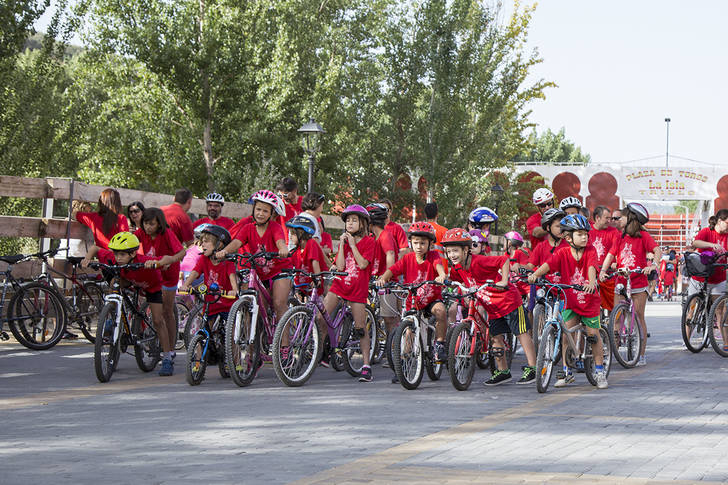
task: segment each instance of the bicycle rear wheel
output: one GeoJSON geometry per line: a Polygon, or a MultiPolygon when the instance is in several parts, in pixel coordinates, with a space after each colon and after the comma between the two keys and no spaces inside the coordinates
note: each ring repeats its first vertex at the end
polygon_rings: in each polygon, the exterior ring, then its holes
{"type": "Polygon", "coordinates": [[[184,343],[184,347],[187,349],[192,338],[202,326],[202,305],[199,305],[192,308],[185,319],[184,329],[181,338],[184,343]]]}
{"type": "Polygon", "coordinates": [[[450,338],[448,353],[448,369],[453,386],[460,391],[464,391],[468,389],[472,381],[475,369],[475,360],[471,351],[472,343],[471,327],[472,323],[469,321],[463,321],[455,326],[450,338]]]}
{"type": "Polygon", "coordinates": [[[420,339],[415,337],[415,321],[411,318],[405,318],[400,324],[393,337],[392,346],[392,354],[395,374],[398,378],[400,383],[405,389],[412,390],[417,388],[422,380],[424,360],[420,339]]]}
{"type": "Polygon", "coordinates": [[[615,306],[610,315],[608,332],[614,357],[624,368],[631,368],[635,366],[639,359],[642,343],[641,327],[626,302],[621,302],[615,306]]]}
{"type": "Polygon", "coordinates": [[[536,363],[536,385],[538,393],[545,393],[548,389],[553,371],[554,361],[554,348],[556,344],[557,330],[554,325],[546,325],[539,340],[539,344],[536,363]]]}
{"type": "Polygon", "coordinates": [[[140,308],[140,312],[144,315],[150,315],[146,319],[139,316],[135,316],[132,324],[132,332],[135,337],[134,346],[135,358],[139,369],[145,372],[150,372],[155,368],[161,357],[161,348],[159,342],[158,335],[152,326],[151,313],[148,309],[149,305],[145,302],[140,308]]]}
{"type": "Polygon", "coordinates": [[[78,309],[77,322],[81,331],[84,335],[91,343],[95,343],[95,335],[99,314],[104,304],[104,294],[100,286],[93,282],[87,282],[83,284],[83,289],[78,290],[78,298],[77,303],[78,309]]]}
{"type": "Polygon", "coordinates": [[[264,331],[260,325],[253,329],[252,314],[250,310],[250,302],[246,299],[240,299],[231,308],[226,326],[225,345],[225,357],[234,383],[242,388],[251,384],[261,363],[260,358],[260,332],[264,331]],[[256,335],[255,342],[251,343],[251,337],[254,330],[258,331],[256,335]]]}
{"type": "MultiPolygon", "coordinates": [[[[364,363],[364,356],[361,349],[360,340],[353,337],[353,328],[348,333],[344,333],[346,330],[342,324],[342,337],[348,335],[348,339],[343,349],[343,358],[344,367],[349,374],[354,377],[359,377],[364,363]]],[[[365,328],[369,338],[370,347],[369,352],[369,360],[370,364],[374,354],[377,338],[377,326],[372,311],[367,307],[365,309],[366,315],[365,328]]],[[[353,327],[354,321],[350,320],[353,327]]]]}
{"type": "Polygon", "coordinates": [[[114,341],[114,334],[116,327],[116,319],[117,303],[107,303],[102,309],[100,313],[97,328],[95,334],[96,338],[94,344],[94,367],[97,378],[101,382],[108,382],[111,378],[118,364],[121,352],[120,353],[121,330],[119,333],[119,338],[114,341]]]}
{"type": "Polygon", "coordinates": [[[699,353],[704,349],[710,337],[710,333],[706,326],[707,318],[705,304],[705,300],[701,294],[696,293],[690,296],[683,308],[681,323],[681,332],[683,340],[687,349],[694,353],[699,353]]]}
{"type": "Polygon", "coordinates": [[[707,321],[707,331],[709,335],[711,345],[717,354],[723,357],[728,357],[728,304],[728,295],[722,295],[711,305],[707,321]]]}
{"type": "MultiPolygon", "coordinates": [[[[440,379],[445,365],[444,363],[435,361],[435,352],[434,347],[436,339],[434,329],[428,328],[428,346],[430,350],[425,357],[425,368],[428,376],[431,381],[436,381],[440,379]]],[[[446,341],[444,345],[448,345],[446,341]]]]}
{"type": "Polygon", "coordinates": [[[309,309],[305,306],[301,305],[291,308],[282,316],[276,328],[273,341],[272,358],[274,371],[281,382],[290,387],[298,387],[303,385],[313,374],[320,360],[322,349],[318,325],[309,309]],[[287,339],[288,345],[283,345],[287,339]]]}
{"type": "Polygon", "coordinates": [[[62,339],[66,326],[66,311],[60,296],[54,289],[42,283],[32,282],[21,286],[9,302],[8,309],[8,321],[10,330],[18,342],[31,350],[47,350],[54,346],[62,339]]]}

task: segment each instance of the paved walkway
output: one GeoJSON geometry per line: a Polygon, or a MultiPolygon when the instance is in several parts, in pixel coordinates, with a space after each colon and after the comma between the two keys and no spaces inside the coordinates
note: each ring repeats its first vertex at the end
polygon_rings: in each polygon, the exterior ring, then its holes
{"type": "MultiPolygon", "coordinates": [[[[207,483],[337,483],[386,482],[419,483],[430,481],[450,483],[565,483],[580,482],[636,484],[678,480],[687,483],[728,481],[728,464],[724,458],[728,443],[728,373],[728,359],[722,359],[709,349],[697,355],[684,351],[679,334],[679,305],[658,303],[648,305],[650,332],[647,367],[628,370],[613,367],[608,391],[596,391],[581,374],[573,386],[539,395],[533,386],[504,385],[490,390],[480,384],[489,374],[480,370],[469,392],[457,392],[447,378],[433,383],[426,378],[418,390],[410,392],[389,383],[390,370],[375,367],[375,383],[361,384],[344,374],[320,368],[306,387],[294,389],[282,386],[268,366],[250,388],[240,389],[210,368],[202,386],[189,387],[180,372],[170,379],[139,372],[132,356],[124,356],[111,383],[99,384],[94,377],[90,344],[63,344],[48,352],[34,353],[12,344],[0,344],[0,417],[2,425],[0,484],[31,483],[207,483]]],[[[516,355],[514,369],[523,364],[523,355],[516,355]]]]}

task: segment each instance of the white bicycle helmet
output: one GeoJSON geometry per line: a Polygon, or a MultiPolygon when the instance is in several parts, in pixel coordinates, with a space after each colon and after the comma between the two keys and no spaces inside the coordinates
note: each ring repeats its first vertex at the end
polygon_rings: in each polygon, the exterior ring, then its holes
{"type": "Polygon", "coordinates": [[[286,212],[284,203],[280,197],[276,194],[268,190],[263,190],[256,192],[250,199],[253,204],[256,200],[267,204],[272,206],[274,210],[278,215],[285,216],[286,212]]]}
{"type": "Polygon", "coordinates": [[[553,200],[554,195],[549,189],[545,188],[538,188],[533,194],[532,200],[535,205],[543,204],[544,203],[553,200]]]}
{"type": "Polygon", "coordinates": [[[633,202],[627,204],[626,208],[635,215],[637,219],[640,224],[646,224],[649,220],[649,214],[647,210],[643,204],[633,202]]]}
{"type": "Polygon", "coordinates": [[[312,215],[306,212],[299,213],[296,217],[302,217],[307,219],[311,221],[315,227],[315,231],[312,237],[320,242],[321,240],[321,230],[320,225],[315,216],[312,215]]]}
{"type": "Polygon", "coordinates": [[[225,201],[224,197],[221,194],[213,192],[206,195],[206,202],[216,202],[222,204],[220,205],[224,205],[225,201]]]}
{"type": "Polygon", "coordinates": [[[564,211],[568,208],[575,208],[580,209],[582,206],[581,202],[575,197],[566,197],[560,202],[559,207],[560,210],[564,211]]]}

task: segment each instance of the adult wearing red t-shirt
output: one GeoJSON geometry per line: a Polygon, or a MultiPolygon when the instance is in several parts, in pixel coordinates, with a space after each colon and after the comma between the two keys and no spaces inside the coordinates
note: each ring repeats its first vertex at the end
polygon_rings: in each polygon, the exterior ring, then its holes
{"type": "MultiPolygon", "coordinates": [[[[370,215],[371,221],[371,230],[375,239],[375,246],[374,259],[372,263],[372,275],[378,277],[385,273],[387,269],[395,264],[398,252],[398,248],[391,233],[385,230],[384,227],[388,218],[388,209],[386,205],[379,203],[368,204],[366,208],[370,215]]],[[[399,303],[396,295],[392,293],[386,293],[379,296],[380,315],[384,320],[386,328],[388,333],[393,332],[399,321],[399,303]]]]}
{"type": "Polygon", "coordinates": [[[288,242],[288,231],[285,225],[291,219],[302,211],[301,206],[303,197],[298,195],[298,184],[292,177],[285,177],[277,184],[276,189],[277,194],[284,203],[285,213],[277,219],[283,230],[286,243],[288,242]]]}
{"type": "Polygon", "coordinates": [[[176,191],[173,204],[161,207],[170,230],[175,234],[180,242],[184,245],[188,245],[192,243],[194,239],[194,234],[191,220],[187,213],[191,207],[192,201],[192,194],[190,190],[184,188],[176,191]]]}
{"type": "Polygon", "coordinates": [[[533,193],[532,201],[537,208],[537,212],[533,214],[527,219],[526,224],[527,231],[530,238],[532,250],[540,243],[545,240],[547,232],[541,227],[541,218],[544,212],[550,208],[554,208],[554,195],[548,188],[539,188],[533,193]]]}
{"type": "MultiPolygon", "coordinates": [[[[593,215],[594,219],[593,228],[589,233],[589,244],[594,247],[597,255],[598,268],[601,268],[605,258],[614,243],[615,239],[620,237],[620,232],[614,227],[609,225],[611,217],[611,212],[609,208],[605,206],[597,206],[594,210],[593,215]]],[[[605,281],[599,282],[599,292],[601,300],[601,307],[609,311],[614,308],[614,295],[615,279],[611,278],[605,281]]]]}
{"type": "Polygon", "coordinates": [[[116,233],[128,231],[129,227],[128,221],[122,213],[121,199],[119,193],[114,189],[108,188],[101,192],[98,203],[98,208],[97,212],[76,212],[76,220],[90,228],[92,232],[96,246],[107,250],[109,241],[116,233]]]}
{"type": "Polygon", "coordinates": [[[399,250],[397,256],[398,259],[410,251],[408,241],[407,235],[402,227],[398,223],[391,221],[391,216],[393,208],[393,204],[389,199],[384,199],[379,202],[388,207],[388,216],[387,221],[385,224],[385,229],[392,235],[399,250]]]}
{"type": "Polygon", "coordinates": [[[208,217],[201,218],[194,222],[193,228],[195,228],[202,224],[212,224],[220,226],[230,231],[235,223],[232,219],[222,216],[221,212],[225,202],[224,197],[218,193],[209,193],[206,197],[206,208],[208,217]]]}

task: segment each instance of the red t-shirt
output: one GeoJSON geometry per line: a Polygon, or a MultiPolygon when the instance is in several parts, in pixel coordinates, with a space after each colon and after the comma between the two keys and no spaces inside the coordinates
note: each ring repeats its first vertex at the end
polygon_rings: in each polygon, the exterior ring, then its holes
{"type": "Polygon", "coordinates": [[[108,235],[103,233],[103,217],[96,212],[78,212],[76,215],[76,220],[90,228],[94,237],[95,245],[100,248],[107,249],[109,241],[116,233],[129,231],[129,226],[127,218],[123,215],[119,214],[117,217],[117,221],[108,235]]]}
{"type": "MultiPolygon", "coordinates": [[[[441,264],[441,259],[437,251],[432,250],[427,253],[422,263],[417,262],[416,254],[413,252],[408,253],[393,265],[387,269],[393,273],[393,280],[402,275],[405,284],[417,284],[423,281],[432,280],[437,276],[436,265],[441,264]]],[[[441,299],[441,287],[438,285],[428,284],[421,287],[416,290],[414,305],[415,309],[422,309],[437,300],[441,299]]],[[[407,306],[408,310],[412,308],[411,298],[407,300],[407,306]]]]}
{"type": "Polygon", "coordinates": [[[376,276],[380,276],[387,270],[386,257],[386,253],[389,251],[393,251],[395,255],[395,262],[397,257],[398,249],[393,237],[390,232],[383,230],[380,234],[375,243],[375,249],[372,272],[372,275],[376,276]]]}
{"type": "MultiPolygon", "coordinates": [[[[728,250],[728,233],[721,234],[714,230],[711,230],[708,226],[699,231],[695,238],[697,240],[708,242],[713,244],[717,243],[722,246],[724,251],[728,250]]],[[[713,273],[708,279],[708,283],[713,284],[720,283],[726,280],[726,268],[716,268],[713,273]]],[[[700,248],[697,252],[715,251],[711,249],[700,248]]],[[[701,277],[691,277],[697,281],[703,282],[705,278],[701,277]]]]}
{"type": "MultiPolygon", "coordinates": [[[[154,268],[145,268],[137,270],[121,270],[121,277],[130,282],[135,286],[142,289],[149,294],[161,291],[162,283],[162,279],[161,270],[154,268]]],[[[100,248],[96,256],[100,262],[104,264],[113,265],[117,264],[113,252],[107,249],[100,248]]],[[[135,263],[143,263],[149,260],[157,260],[148,256],[137,254],[132,262],[135,263]]]]}
{"type": "MultiPolygon", "coordinates": [[[[640,231],[641,237],[634,238],[628,235],[620,236],[616,237],[609,253],[616,256],[618,268],[644,268],[647,264],[646,257],[647,253],[652,252],[657,246],[654,240],[648,232],[644,231],[640,231]]],[[[632,287],[634,289],[648,287],[647,277],[642,273],[631,275],[632,287]]]]}
{"type": "MultiPolygon", "coordinates": [[[[520,249],[516,249],[513,256],[509,258],[511,265],[511,269],[513,272],[514,265],[517,264],[523,267],[529,262],[529,257],[524,251],[520,249]]],[[[522,296],[523,295],[527,295],[530,289],[530,285],[524,281],[519,281],[515,284],[522,296]]],[[[511,273],[515,276],[517,273],[511,273]]]]}
{"type": "Polygon", "coordinates": [[[251,215],[240,220],[232,226],[229,230],[232,239],[235,239],[242,228],[249,224],[254,223],[254,219],[251,215]]]}
{"type": "MultiPolygon", "coordinates": [[[[461,282],[470,287],[481,285],[490,280],[498,284],[501,280],[500,272],[508,256],[493,256],[473,255],[468,269],[464,269],[461,265],[457,265],[450,269],[450,280],[461,282]]],[[[486,287],[477,293],[479,303],[483,305],[490,319],[496,319],[509,314],[516,310],[522,303],[521,295],[514,285],[510,284],[504,289],[486,287]]]]}
{"type": "MultiPolygon", "coordinates": [[[[327,271],[329,263],[322,250],[318,242],[314,239],[309,239],[306,244],[305,248],[299,248],[293,255],[291,259],[294,267],[310,273],[314,272],[313,261],[318,261],[320,269],[320,271],[327,271]]],[[[310,283],[311,279],[302,275],[296,275],[296,284],[310,283]]]]}
{"type": "Polygon", "coordinates": [[[333,245],[332,238],[330,234],[326,232],[322,232],[321,235],[321,245],[322,247],[326,247],[331,251],[333,252],[333,245]]]}
{"type": "MultiPolygon", "coordinates": [[[[184,248],[172,231],[167,230],[162,234],[158,234],[156,238],[152,239],[143,229],[138,229],[135,234],[141,243],[137,254],[143,254],[152,259],[161,259],[161,257],[168,255],[175,255],[184,248]]],[[[162,275],[164,286],[173,286],[177,285],[179,279],[180,265],[180,261],[172,264],[166,269],[162,269],[162,275]]]]}
{"type": "Polygon", "coordinates": [[[179,204],[174,203],[170,205],[161,207],[162,211],[163,211],[169,227],[177,237],[180,242],[184,244],[194,239],[193,229],[191,220],[188,215],[179,204]]]}
{"type": "MultiPolygon", "coordinates": [[[[256,253],[260,251],[273,252],[278,252],[277,241],[284,239],[282,228],[272,220],[268,225],[262,237],[258,233],[256,224],[247,224],[236,234],[235,239],[241,241],[242,245],[239,251],[241,253],[256,253]]],[[[264,258],[259,258],[257,270],[260,279],[265,280],[271,279],[279,274],[282,269],[291,268],[292,264],[290,258],[265,260],[264,258]]]]}
{"type": "MultiPolygon", "coordinates": [[[[198,260],[195,266],[194,271],[204,276],[204,282],[208,287],[214,283],[218,285],[221,290],[230,291],[233,289],[230,279],[230,275],[235,273],[236,270],[234,261],[223,261],[215,265],[209,257],[202,256],[198,260]]],[[[216,302],[211,303],[208,314],[213,315],[224,312],[228,312],[235,301],[234,299],[221,297],[216,302]]],[[[205,297],[211,299],[208,301],[213,301],[218,297],[210,295],[205,297]]]]}
{"type": "Polygon", "coordinates": [[[546,238],[533,237],[533,228],[541,228],[541,220],[542,216],[540,212],[537,211],[535,214],[533,214],[527,219],[526,224],[527,231],[530,238],[531,244],[531,248],[535,248],[542,242],[546,240],[546,238]]]}
{"type": "Polygon", "coordinates": [[[620,231],[613,227],[608,227],[602,230],[592,229],[589,233],[588,243],[596,249],[598,263],[600,268],[613,244],[615,239],[620,236],[620,231]]]}
{"type": "MultiPolygon", "coordinates": [[[[589,282],[588,269],[593,266],[598,274],[600,268],[596,250],[593,246],[587,246],[584,251],[580,260],[576,261],[572,253],[571,247],[560,248],[549,258],[548,263],[551,270],[560,272],[562,276],[561,282],[565,284],[582,285],[586,286],[589,282]]],[[[599,315],[601,303],[601,299],[598,290],[591,294],[571,289],[565,290],[567,308],[584,317],[595,317],[599,315]]]]}
{"type": "MultiPolygon", "coordinates": [[[[548,240],[546,240],[539,244],[531,253],[529,263],[534,264],[534,269],[538,269],[542,264],[547,262],[551,256],[553,254],[558,250],[564,247],[568,248],[570,247],[564,239],[561,239],[559,243],[556,247],[552,246],[548,240]]],[[[556,283],[562,282],[560,276],[552,274],[557,271],[552,269],[545,277],[549,282],[556,283]]]]}
{"type": "Polygon", "coordinates": [[[406,234],[403,228],[398,224],[392,221],[391,221],[385,226],[385,230],[389,231],[392,235],[397,245],[400,250],[408,247],[408,239],[406,234]]]}
{"type": "Polygon", "coordinates": [[[368,297],[369,283],[374,255],[375,241],[371,236],[365,236],[355,246],[363,258],[369,263],[365,269],[361,269],[356,262],[351,248],[348,242],[344,244],[343,254],[345,265],[344,271],[348,273],[348,276],[335,279],[330,289],[331,292],[342,298],[353,302],[366,303],[368,297]]]}
{"type": "Polygon", "coordinates": [[[284,202],[285,216],[278,216],[276,220],[278,221],[281,226],[283,230],[286,243],[288,242],[288,229],[285,224],[291,219],[297,215],[302,212],[301,205],[303,196],[298,196],[296,204],[291,204],[287,202],[284,202]]]}
{"type": "Polygon", "coordinates": [[[229,231],[236,224],[233,220],[227,217],[221,216],[216,219],[212,219],[208,217],[206,217],[196,220],[193,224],[193,229],[203,224],[212,224],[217,225],[223,227],[229,231]]]}

